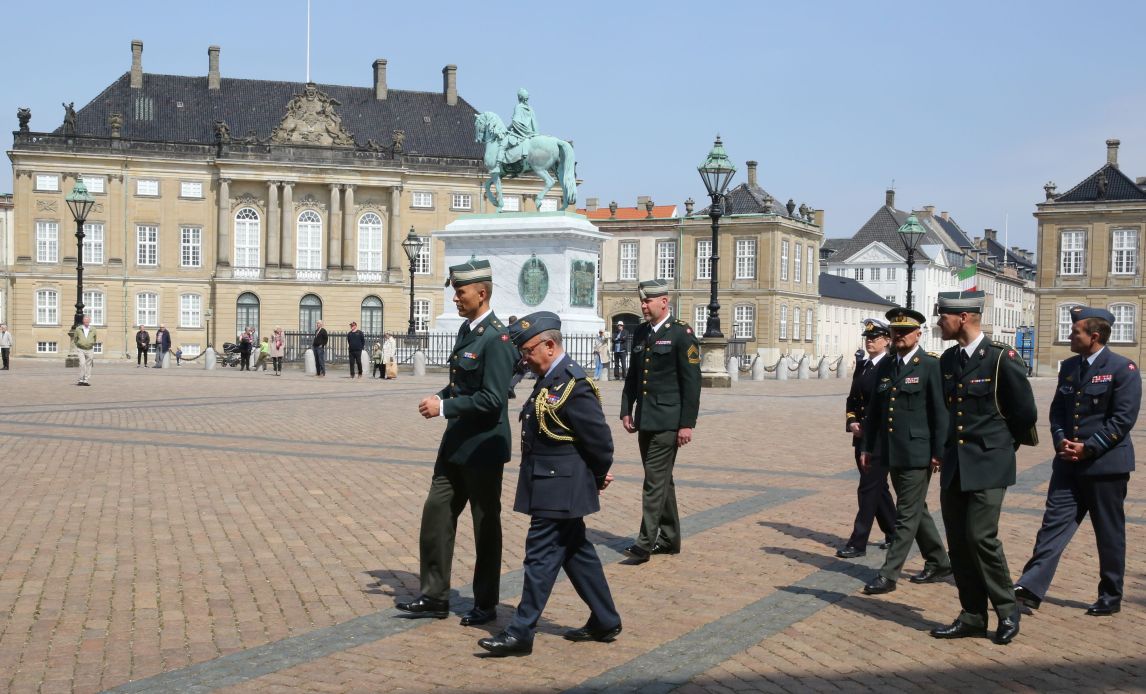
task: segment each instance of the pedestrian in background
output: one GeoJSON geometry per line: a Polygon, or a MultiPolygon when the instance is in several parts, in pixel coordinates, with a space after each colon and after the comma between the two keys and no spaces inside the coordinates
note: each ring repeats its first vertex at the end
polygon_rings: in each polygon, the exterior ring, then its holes
{"type": "Polygon", "coordinates": [[[156,363],[153,368],[162,368],[166,356],[171,347],[171,337],[165,326],[161,324],[158,329],[155,336],[156,356],[156,363]]]}
{"type": "Polygon", "coordinates": [[[616,327],[612,337],[612,351],[614,380],[623,380],[627,377],[626,364],[626,335],[623,321],[617,321],[616,327]]]}
{"type": "Polygon", "coordinates": [[[94,362],[94,347],[98,340],[97,331],[90,327],[91,315],[84,315],[81,324],[74,328],[72,339],[74,345],[78,353],[80,364],[80,377],[77,386],[90,386],[90,379],[94,362]]]}
{"type": "Polygon", "coordinates": [[[365,349],[366,343],[364,334],[358,327],[357,323],[353,321],[349,325],[349,331],[347,335],[347,340],[349,360],[349,378],[355,378],[356,372],[358,378],[363,378],[362,359],[362,354],[365,349]]]}
{"type": "Polygon", "coordinates": [[[257,371],[261,369],[265,374],[267,371],[267,363],[270,352],[270,337],[264,336],[261,340],[259,346],[259,354],[254,368],[257,371]]]}
{"type": "Polygon", "coordinates": [[[376,341],[373,346],[371,351],[372,373],[372,379],[375,378],[375,372],[380,379],[385,379],[385,363],[381,341],[376,341]]]}
{"type": "Polygon", "coordinates": [[[271,337],[269,353],[272,363],[273,371],[276,376],[281,376],[283,359],[285,355],[285,343],[282,328],[276,326],[271,337]]]}
{"type": "Polygon", "coordinates": [[[609,339],[603,328],[598,333],[594,357],[595,365],[594,379],[600,381],[603,374],[608,367],[609,361],[609,339]]]}
{"type": "Polygon", "coordinates": [[[13,345],[13,339],[5,324],[0,324],[0,359],[2,359],[2,370],[9,370],[10,353],[13,345]]]}
{"type": "Polygon", "coordinates": [[[143,325],[139,325],[138,330],[135,336],[135,342],[137,350],[137,368],[144,368],[148,366],[148,359],[151,342],[151,336],[143,325]]]}
{"type": "Polygon", "coordinates": [[[317,378],[326,376],[325,355],[325,350],[328,340],[328,334],[324,327],[323,321],[319,320],[316,324],[315,334],[312,341],[312,349],[314,358],[317,378]]]}
{"type": "Polygon", "coordinates": [[[239,337],[240,353],[240,371],[250,371],[251,358],[254,346],[252,330],[249,326],[239,337]]]}
{"type": "Polygon", "coordinates": [[[383,351],[383,360],[385,367],[384,376],[388,379],[397,379],[397,363],[396,359],[397,353],[397,345],[395,337],[387,332],[384,336],[382,351],[383,351]]]}

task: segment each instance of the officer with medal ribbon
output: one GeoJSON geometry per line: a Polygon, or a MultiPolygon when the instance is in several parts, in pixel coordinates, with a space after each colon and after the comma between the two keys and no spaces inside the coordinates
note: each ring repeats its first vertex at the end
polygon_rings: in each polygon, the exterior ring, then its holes
{"type": "Polygon", "coordinates": [[[622,392],[621,417],[625,429],[630,433],[639,432],[639,446],[645,473],[643,486],[642,521],[637,541],[624,552],[637,564],[647,562],[652,554],[678,554],[681,547],[680,524],[672,475],[678,449],[691,441],[698,414],[701,383],[699,343],[691,328],[684,322],[671,318],[667,285],[662,279],[640,282],[638,290],[645,320],[633,334],[629,369],[622,392]]]}
{"type": "Polygon", "coordinates": [[[950,416],[940,480],[942,512],[962,611],[951,625],[931,630],[931,635],[938,638],[986,637],[988,601],[999,617],[994,642],[1006,645],[1019,634],[1019,613],[1002,543],[998,536],[999,519],[1006,490],[1016,479],[1016,448],[1028,436],[1038,416],[1024,361],[1010,345],[989,341],[980,328],[985,295],[982,291],[940,292],[936,312],[943,340],[957,340],[940,358],[944,392],[950,416]]]}
{"type": "Polygon", "coordinates": [[[460,620],[463,626],[483,624],[496,618],[501,567],[502,536],[500,519],[503,466],[512,456],[507,403],[508,384],[517,356],[505,328],[490,308],[492,274],[488,260],[473,260],[450,268],[449,284],[454,285],[454,302],[460,315],[466,319],[459,331],[449,362],[450,385],[419,402],[419,412],[426,418],[443,417],[447,420],[435,463],[430,489],[423,509],[420,532],[420,565],[421,595],[415,600],[397,603],[396,608],[410,617],[448,617],[451,567],[458,518],[468,501],[473,521],[476,550],[473,585],[474,607],[460,620]]]}
{"type": "Polygon", "coordinates": [[[1137,364],[1107,347],[1115,317],[1106,309],[1077,306],[1071,309],[1070,348],[1077,355],[1061,362],[1057,389],[1050,408],[1050,428],[1056,452],[1043,518],[1032,555],[1016,585],[1017,598],[1032,609],[1037,609],[1047,594],[1061,555],[1085,516],[1089,514],[1097,544],[1099,565],[1098,599],[1086,611],[1087,616],[1109,616],[1120,612],[1126,563],[1125,500],[1130,473],[1135,469],[1135,454],[1130,433],[1138,418],[1142,395],[1142,379],[1137,364]]]}
{"type": "Polygon", "coordinates": [[[895,532],[879,574],[864,587],[863,592],[870,595],[888,593],[895,590],[898,578],[914,540],[925,560],[924,569],[909,578],[912,583],[933,583],[951,574],[951,563],[926,504],[927,491],[932,474],[939,469],[948,423],[948,415],[943,399],[938,360],[918,347],[925,316],[907,308],[893,308],[885,314],[889,322],[894,352],[877,367],[875,396],[869,401],[863,425],[860,464],[865,472],[872,467],[874,459],[881,458],[888,467],[896,498],[895,532]]]}
{"type": "Polygon", "coordinates": [[[596,385],[588,378],[583,368],[563,351],[559,317],[549,311],[529,314],[509,326],[510,336],[538,380],[521,413],[522,459],[514,510],[532,516],[526,540],[522,597],[511,623],[495,636],[478,640],[479,646],[496,656],[517,656],[532,653],[535,628],[562,568],[576,591],[591,609],[585,626],[565,632],[565,640],[612,642],[621,631],[621,623],[597,553],[586,536],[585,516],[600,510],[598,494],[610,484],[613,455],[612,433],[605,419],[596,385]]]}

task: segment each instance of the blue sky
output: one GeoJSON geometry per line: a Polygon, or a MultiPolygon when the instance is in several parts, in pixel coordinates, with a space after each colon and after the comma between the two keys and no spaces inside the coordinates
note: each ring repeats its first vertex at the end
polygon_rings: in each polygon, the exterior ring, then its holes
{"type": "MultiPolygon", "coordinates": [[[[851,236],[883,201],[884,189],[895,180],[898,207],[947,209],[972,236],[1009,219],[1010,244],[1034,247],[1034,204],[1043,199],[1042,183],[1054,179],[1062,192],[1103,164],[1107,137],[1120,137],[1122,170],[1132,177],[1146,175],[1146,76],[1141,51],[1146,2],[1116,1],[1092,6],[1076,2],[761,2],[451,2],[407,3],[313,0],[311,72],[317,82],[369,86],[373,59],[387,58],[390,88],[439,91],[443,65],[457,63],[459,93],[477,108],[510,117],[517,87],[528,87],[543,132],[575,140],[584,184],[579,195],[633,206],[638,195],[650,195],[659,204],[702,199],[704,191],[696,171],[718,131],[740,170],[733,184],[744,181],[744,161],[758,160],[760,183],[777,198],[824,208],[828,237],[851,236]]],[[[305,79],[305,0],[174,3],[119,0],[102,6],[64,0],[50,7],[23,1],[6,6],[0,114],[15,131],[17,106],[33,108],[32,129],[51,130],[62,122],[61,100],[84,104],[130,67],[130,40],[144,40],[143,69],[160,74],[206,74],[208,44],[220,44],[224,77],[305,79]]],[[[0,170],[0,191],[11,190],[11,167],[0,170]]]]}

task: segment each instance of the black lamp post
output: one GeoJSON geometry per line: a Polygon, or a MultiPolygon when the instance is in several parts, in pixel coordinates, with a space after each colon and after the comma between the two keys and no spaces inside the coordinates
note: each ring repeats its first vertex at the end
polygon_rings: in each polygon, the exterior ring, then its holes
{"type": "Polygon", "coordinates": [[[414,308],[415,294],[415,264],[422,248],[426,244],[426,239],[417,235],[412,225],[408,235],[401,245],[409,260],[410,288],[409,322],[407,335],[412,337],[416,334],[414,308]]]}
{"type": "Polygon", "coordinates": [[[914,215],[910,215],[905,223],[897,230],[907,254],[906,258],[907,274],[907,287],[905,308],[913,310],[913,278],[914,254],[925,233],[925,230],[914,215]]]}
{"type": "MultiPolygon", "coordinates": [[[[76,328],[82,323],[84,310],[83,295],[83,242],[85,237],[84,224],[88,215],[95,204],[95,200],[88,192],[82,180],[78,177],[72,190],[65,199],[76,223],[77,263],[76,267],[77,283],[77,297],[72,329],[68,334],[73,335],[76,328]]],[[[75,364],[78,366],[78,357],[75,364]]]]}
{"type": "Polygon", "coordinates": [[[719,219],[724,213],[725,192],[736,170],[725,151],[719,134],[706,160],[697,168],[712,201],[709,211],[709,215],[712,221],[712,233],[710,263],[710,301],[708,305],[708,317],[704,338],[722,338],[719,315],[718,291],[719,231],[719,219]]]}

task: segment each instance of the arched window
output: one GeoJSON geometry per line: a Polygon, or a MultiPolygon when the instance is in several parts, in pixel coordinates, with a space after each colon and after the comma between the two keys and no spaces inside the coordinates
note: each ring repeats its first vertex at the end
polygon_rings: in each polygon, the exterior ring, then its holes
{"type": "Polygon", "coordinates": [[[259,214],[255,209],[248,207],[239,209],[235,216],[234,231],[235,252],[234,259],[234,267],[241,268],[260,268],[260,251],[261,227],[259,214]]]}
{"type": "Polygon", "coordinates": [[[318,213],[312,210],[305,210],[298,216],[297,233],[297,269],[322,270],[322,221],[318,213]]]}
{"type": "Polygon", "coordinates": [[[312,294],[307,294],[300,300],[299,307],[299,331],[306,333],[314,333],[316,329],[318,321],[322,319],[322,302],[320,298],[312,294]]]}
{"type": "Polygon", "coordinates": [[[360,328],[367,336],[380,336],[383,331],[383,303],[377,296],[369,296],[364,298],[361,304],[360,319],[360,328]]]}
{"type": "Polygon", "coordinates": [[[378,272],[382,270],[383,244],[383,225],[381,217],[377,213],[369,212],[360,217],[358,227],[358,257],[357,270],[367,272],[378,272]]]}
{"type": "Polygon", "coordinates": [[[237,297],[236,306],[236,317],[235,336],[240,335],[248,327],[253,327],[258,335],[259,333],[260,309],[260,300],[256,295],[250,292],[244,292],[237,297]]]}

